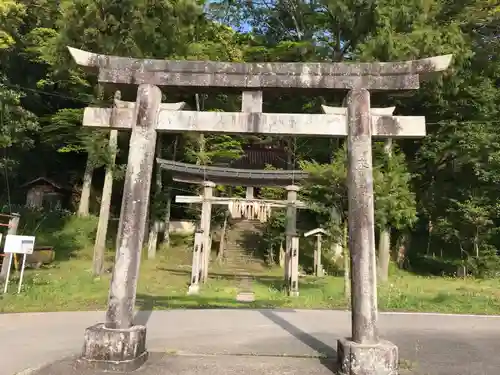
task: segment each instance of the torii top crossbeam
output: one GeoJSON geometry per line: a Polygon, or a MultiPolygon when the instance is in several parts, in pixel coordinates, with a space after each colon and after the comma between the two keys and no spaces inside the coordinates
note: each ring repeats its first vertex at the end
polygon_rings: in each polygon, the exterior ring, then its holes
{"type": "Polygon", "coordinates": [[[347,63],[239,63],[204,61],[179,61],[152,59],[141,59],[103,55],[68,47],[71,54],[77,64],[98,73],[98,82],[103,83],[138,85],[143,84],[151,84],[159,86],[170,86],[199,88],[220,87],[239,89],[256,89],[260,90],[273,89],[317,89],[321,90],[334,89],[350,89],[356,87],[361,87],[371,90],[405,90],[418,89],[423,75],[446,70],[452,60],[452,55],[443,55],[424,59],[399,62],[347,63]]]}

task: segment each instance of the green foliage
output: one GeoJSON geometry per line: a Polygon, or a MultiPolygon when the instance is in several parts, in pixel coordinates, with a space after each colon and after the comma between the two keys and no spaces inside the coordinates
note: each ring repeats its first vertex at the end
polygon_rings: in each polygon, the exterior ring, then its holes
{"type": "Polygon", "coordinates": [[[417,220],[415,195],[412,190],[412,177],[408,170],[404,155],[399,150],[396,144],[393,145],[392,155],[390,156],[385,153],[383,144],[379,143],[375,148],[374,184],[376,225],[380,228],[391,227],[397,230],[404,230],[412,227],[417,220]]]}
{"type": "Polygon", "coordinates": [[[33,141],[27,133],[38,130],[38,122],[34,114],[26,110],[21,104],[22,92],[11,88],[7,83],[5,77],[0,75],[0,148],[5,148],[17,145],[22,147],[33,146],[33,141]]]}
{"type": "Polygon", "coordinates": [[[281,246],[285,247],[285,233],[286,217],[284,212],[276,211],[272,213],[272,214],[268,221],[267,221],[261,236],[261,240],[258,244],[263,248],[259,249],[266,255],[265,259],[270,259],[271,248],[275,259],[271,259],[275,264],[278,260],[277,257],[278,257],[280,248],[281,246]]]}
{"type": "MultiPolygon", "coordinates": [[[[348,218],[347,153],[346,148],[342,148],[337,151],[331,164],[322,164],[312,161],[305,161],[301,162],[301,168],[309,173],[310,177],[303,183],[302,195],[312,210],[317,213],[317,220],[319,225],[330,230],[332,237],[341,240],[342,222],[348,218]]],[[[375,218],[377,227],[382,228],[389,226],[400,230],[411,228],[416,220],[416,204],[414,195],[411,190],[411,177],[407,170],[403,155],[395,147],[392,157],[383,155],[383,151],[375,152],[375,157],[379,153],[378,163],[374,163],[374,172],[373,176],[375,203],[375,218]]]]}
{"type": "MultiPolygon", "coordinates": [[[[375,143],[373,152],[376,225],[399,231],[410,231],[415,244],[428,243],[413,252],[421,259],[437,254],[445,260],[445,266],[465,263],[477,276],[492,276],[496,273],[499,247],[500,135],[498,131],[500,102],[500,67],[497,57],[499,49],[500,5],[492,0],[454,2],[447,0],[316,1],[221,1],[206,3],[196,1],[84,0],[1,0],[0,5],[0,140],[0,195],[25,194],[17,187],[37,175],[48,175],[72,185],[81,178],[88,157],[88,165],[94,168],[110,165],[107,133],[81,128],[82,107],[89,105],[109,106],[113,93],[106,87],[97,86],[95,76],[75,66],[66,49],[67,45],[99,53],[145,57],[199,60],[270,62],[303,61],[397,61],[448,53],[454,53],[453,67],[438,77],[422,79],[421,88],[408,97],[373,92],[372,107],[396,105],[397,114],[426,116],[428,136],[421,140],[399,140],[390,159],[385,155],[382,143],[375,143]]],[[[288,137],[178,134],[175,151],[166,153],[177,160],[205,165],[230,162],[241,157],[247,145],[256,143],[284,149],[293,163],[310,172],[311,177],[303,183],[301,197],[312,206],[312,214],[301,214],[301,226],[322,225],[338,237],[347,215],[346,154],[342,141],[314,138],[292,139],[288,137]]],[[[293,93],[265,93],[264,112],[320,113],[320,104],[340,105],[345,93],[332,93],[312,98],[293,93]]],[[[199,94],[197,104],[193,94],[175,90],[166,90],[165,101],[184,101],[203,111],[241,111],[241,96],[228,92],[199,94]]],[[[284,230],[284,210],[275,210],[265,234],[268,245],[276,244],[284,230]]],[[[259,192],[263,198],[284,199],[285,190],[265,187],[259,192]]],[[[127,136],[120,135],[118,165],[127,160],[127,136]]],[[[161,192],[155,192],[154,210],[162,217],[166,201],[161,192]]],[[[243,189],[217,186],[219,195],[241,195],[243,189]]],[[[173,207],[179,217],[194,212],[173,207]]],[[[124,100],[134,100],[133,92],[124,92],[124,100]]],[[[215,209],[215,215],[220,222],[225,213],[215,209]]],[[[119,188],[112,202],[121,202],[119,188]]],[[[426,267],[436,268],[431,261],[422,262],[426,267]]],[[[115,167],[115,176],[124,173],[120,167],[115,167]]],[[[184,187],[170,181],[168,187],[184,187]]]]}
{"type": "Polygon", "coordinates": [[[51,211],[30,209],[25,207],[15,206],[10,208],[20,214],[20,224],[18,230],[18,234],[25,235],[32,235],[36,237],[36,246],[50,246],[54,247],[57,260],[66,260],[71,257],[88,258],[93,247],[97,228],[97,217],[91,216],[83,218],[77,216],[70,212],[62,210],[57,210],[51,211]]]}
{"type": "Polygon", "coordinates": [[[192,163],[203,165],[209,165],[214,162],[223,163],[227,163],[240,158],[243,153],[241,142],[228,135],[212,135],[204,137],[202,150],[201,150],[197,139],[193,139],[191,146],[186,148],[186,159],[192,163]]]}
{"type": "Polygon", "coordinates": [[[0,3],[0,50],[6,49],[12,46],[15,42],[15,37],[17,33],[17,29],[22,22],[22,18],[26,12],[26,8],[24,5],[12,0],[2,0],[0,3]]]}

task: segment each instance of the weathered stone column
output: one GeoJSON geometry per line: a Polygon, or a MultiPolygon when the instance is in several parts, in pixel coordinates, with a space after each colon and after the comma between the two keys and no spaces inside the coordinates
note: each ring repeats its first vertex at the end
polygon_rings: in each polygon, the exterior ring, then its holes
{"type": "Polygon", "coordinates": [[[156,142],[156,126],[162,94],[158,87],[148,84],[141,84],[138,89],[134,112],[135,124],[133,124],[121,209],[121,224],[118,230],[118,242],[109,295],[106,323],[93,326],[86,330],[82,359],[81,363],[109,370],[133,371],[142,365],[147,358],[146,343],[146,326],[132,326],[133,320],[141,252],[143,244],[146,218],[148,211],[150,189],[156,142]]]}
{"type": "Polygon", "coordinates": [[[246,194],[245,198],[248,199],[253,199],[254,197],[254,187],[249,186],[247,187],[246,188],[246,194]]]}
{"type": "MultiPolygon", "coordinates": [[[[285,262],[284,268],[285,276],[285,286],[288,294],[291,295],[292,279],[292,238],[297,235],[296,227],[297,213],[297,208],[296,204],[297,198],[297,192],[299,191],[299,187],[295,185],[290,185],[286,187],[287,195],[287,207],[286,226],[285,237],[286,235],[285,262]]],[[[298,255],[297,258],[298,261],[298,255]]]]}
{"type": "Polygon", "coordinates": [[[348,116],[348,184],[349,226],[349,248],[351,252],[351,270],[352,338],[339,340],[338,349],[340,373],[347,375],[396,375],[398,370],[398,351],[396,346],[389,342],[379,340],[377,328],[377,306],[375,261],[374,208],[371,137],[370,94],[366,89],[352,89],[347,96],[348,116]]]}
{"type": "Polygon", "coordinates": [[[212,204],[211,200],[213,196],[213,189],[216,185],[210,181],[204,181],[203,186],[203,199],[202,203],[201,224],[201,230],[203,234],[203,247],[202,268],[202,273],[201,280],[204,284],[208,279],[208,271],[211,252],[211,240],[210,236],[211,220],[211,210],[212,204]]]}
{"type": "Polygon", "coordinates": [[[290,264],[291,273],[290,282],[289,295],[295,297],[299,296],[299,237],[296,235],[291,238],[290,264]]]}
{"type": "Polygon", "coordinates": [[[194,294],[198,294],[199,290],[199,285],[201,270],[201,262],[204,255],[203,246],[204,245],[203,240],[203,233],[200,227],[197,227],[195,234],[194,241],[192,264],[191,280],[190,285],[188,291],[188,295],[194,294]]]}
{"type": "Polygon", "coordinates": [[[314,253],[314,270],[315,276],[320,277],[324,276],[323,275],[322,260],[322,235],[317,233],[316,238],[316,247],[314,253]]]}

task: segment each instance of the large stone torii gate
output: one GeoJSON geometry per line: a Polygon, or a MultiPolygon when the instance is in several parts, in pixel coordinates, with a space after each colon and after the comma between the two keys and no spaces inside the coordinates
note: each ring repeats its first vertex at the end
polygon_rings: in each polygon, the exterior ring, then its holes
{"type": "Polygon", "coordinates": [[[379,339],[377,327],[377,298],[374,231],[374,210],[371,137],[401,138],[425,136],[425,118],[376,115],[370,113],[370,90],[410,90],[419,88],[421,75],[446,70],[453,56],[447,55],[406,62],[362,63],[238,63],[137,59],[95,54],[73,48],[69,48],[76,63],[96,73],[101,84],[138,86],[136,102],[126,106],[110,108],[85,108],[83,126],[132,131],[119,228],[115,262],[110,288],[106,322],[89,327],[85,333],[83,352],[80,363],[89,366],[118,370],[134,370],[147,361],[146,326],[133,325],[134,309],[141,251],[148,205],[157,131],[172,132],[264,133],[271,135],[310,135],[348,138],[349,248],[351,252],[351,272],[352,337],[338,340],[338,360],[341,373],[353,375],[396,375],[398,365],[398,349],[393,343],[379,339]],[[277,114],[261,113],[263,91],[287,89],[325,91],[334,89],[349,90],[346,98],[347,114],[277,114]],[[203,89],[223,88],[243,91],[243,107],[253,110],[236,113],[178,111],[167,110],[161,103],[162,94],[159,87],[180,87],[199,91],[203,89]]]}

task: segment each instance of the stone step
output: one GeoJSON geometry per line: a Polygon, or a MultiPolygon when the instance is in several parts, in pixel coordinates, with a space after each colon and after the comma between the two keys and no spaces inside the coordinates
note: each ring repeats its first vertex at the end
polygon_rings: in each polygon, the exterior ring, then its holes
{"type": "Polygon", "coordinates": [[[222,258],[227,262],[251,262],[258,261],[258,259],[251,257],[226,257],[222,258]]]}
{"type": "Polygon", "coordinates": [[[223,264],[227,266],[243,266],[245,265],[258,263],[252,260],[250,261],[224,261],[223,264]]]}
{"type": "Polygon", "coordinates": [[[225,251],[224,254],[234,256],[252,257],[254,257],[254,254],[252,253],[247,252],[243,250],[228,250],[230,251],[225,251]]]}

